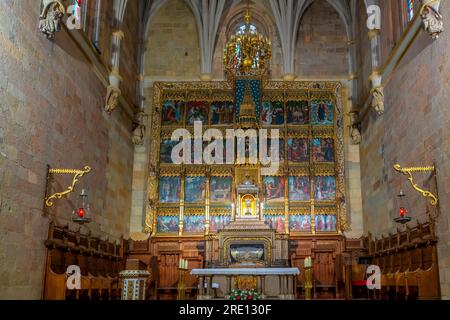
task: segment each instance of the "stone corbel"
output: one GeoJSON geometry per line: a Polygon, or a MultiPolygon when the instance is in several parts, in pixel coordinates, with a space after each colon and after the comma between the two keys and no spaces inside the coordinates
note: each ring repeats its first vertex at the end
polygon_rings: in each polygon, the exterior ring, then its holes
{"type": "Polygon", "coordinates": [[[106,101],[105,102],[105,111],[109,113],[113,111],[118,107],[119,103],[119,99],[121,95],[120,85],[121,79],[117,71],[114,71],[110,74],[109,79],[109,83],[110,83],[107,89],[106,101]]]}
{"type": "Polygon", "coordinates": [[[140,111],[135,115],[135,119],[133,132],[133,136],[132,140],[135,145],[142,145],[144,141],[146,129],[144,122],[145,113],[143,111],[140,111]]]}
{"type": "Polygon", "coordinates": [[[440,4],[440,0],[422,0],[422,7],[420,11],[420,15],[423,24],[424,30],[428,32],[433,39],[439,38],[440,34],[444,31],[443,18],[439,10],[440,4]]]}
{"type": "Polygon", "coordinates": [[[382,78],[381,74],[376,71],[374,71],[370,77],[371,78],[369,78],[372,83],[371,96],[372,100],[371,101],[371,106],[378,116],[380,116],[384,114],[384,89],[382,85],[382,78]]]}
{"type": "Polygon", "coordinates": [[[376,111],[377,115],[381,116],[382,115],[384,114],[384,88],[381,86],[377,87],[376,87],[371,90],[372,100],[371,104],[372,108],[376,111]]]}
{"type": "Polygon", "coordinates": [[[39,28],[42,33],[49,39],[54,39],[55,34],[61,30],[61,24],[66,10],[63,4],[59,1],[44,1],[43,3],[44,5],[43,10],[40,16],[39,28]]]}
{"type": "Polygon", "coordinates": [[[351,123],[349,127],[350,131],[350,137],[352,146],[353,145],[358,145],[361,143],[361,139],[360,124],[358,123],[358,119],[359,115],[358,111],[350,111],[349,115],[350,117],[350,121],[351,123]]]}

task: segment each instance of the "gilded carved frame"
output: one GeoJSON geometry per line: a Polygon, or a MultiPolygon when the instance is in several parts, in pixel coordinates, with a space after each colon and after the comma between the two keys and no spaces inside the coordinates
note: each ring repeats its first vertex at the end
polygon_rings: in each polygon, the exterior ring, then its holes
{"type": "MultiPolygon", "coordinates": [[[[234,100],[234,88],[230,82],[223,81],[219,82],[157,82],[154,86],[153,106],[151,114],[151,130],[153,134],[149,144],[149,173],[147,181],[145,231],[156,236],[156,214],[158,210],[158,176],[178,176],[186,174],[198,174],[210,176],[230,176],[236,180],[234,165],[209,166],[199,165],[165,165],[159,163],[160,155],[160,143],[162,136],[168,136],[175,127],[165,127],[162,131],[161,120],[162,102],[167,99],[187,101],[205,101],[209,102],[234,100]]],[[[282,99],[286,101],[290,99],[306,99],[310,101],[317,99],[328,99],[333,101],[335,105],[335,126],[332,132],[327,128],[318,126],[315,130],[315,137],[333,137],[335,142],[335,162],[315,164],[311,167],[302,165],[282,165],[280,169],[281,174],[308,176],[334,175],[336,179],[336,201],[337,229],[339,234],[349,229],[346,204],[344,142],[344,108],[342,100],[342,86],[340,82],[334,81],[322,81],[318,82],[304,81],[285,82],[263,80],[263,99],[282,99]]],[[[293,127],[285,121],[285,125],[280,127],[286,129],[280,134],[281,138],[309,136],[312,132],[302,132],[303,129],[293,127]]],[[[314,197],[311,197],[311,225],[312,234],[315,234],[314,219],[315,214],[327,214],[329,210],[324,206],[315,212],[314,197]]],[[[285,209],[294,212],[304,212],[304,204],[291,203],[290,209],[286,198],[285,209]]],[[[180,200],[180,228],[182,228],[185,206],[184,202],[180,200]]],[[[211,204],[205,200],[208,225],[209,220],[211,204]]],[[[183,193],[184,186],[181,186],[181,193],[183,193]]],[[[179,237],[183,235],[180,229],[179,237]]],[[[168,209],[172,205],[165,205],[168,209]]],[[[232,127],[237,128],[236,123],[232,127]]],[[[287,149],[284,153],[287,157],[287,149]]]]}

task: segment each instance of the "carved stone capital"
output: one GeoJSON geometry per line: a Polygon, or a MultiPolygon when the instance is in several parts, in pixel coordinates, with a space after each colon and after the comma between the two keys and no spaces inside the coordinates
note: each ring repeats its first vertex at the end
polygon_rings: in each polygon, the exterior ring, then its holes
{"type": "Polygon", "coordinates": [[[110,85],[109,87],[108,85],[107,92],[105,106],[105,111],[109,113],[110,113],[119,106],[119,99],[121,95],[121,91],[119,88],[110,85]]]}
{"type": "Polygon", "coordinates": [[[421,19],[423,24],[424,30],[428,32],[433,39],[437,39],[444,30],[443,17],[439,11],[440,1],[433,0],[422,0],[422,8],[420,14],[421,19]]]}
{"type": "Polygon", "coordinates": [[[39,28],[42,33],[49,39],[54,39],[55,34],[61,30],[61,23],[65,13],[65,7],[61,2],[57,1],[49,1],[51,2],[44,3],[44,7],[42,12],[40,16],[39,28]]]}
{"type": "Polygon", "coordinates": [[[214,80],[213,79],[213,75],[210,73],[204,73],[200,74],[200,80],[202,81],[206,81],[206,82],[214,80]]]}
{"type": "Polygon", "coordinates": [[[384,114],[384,87],[380,86],[378,87],[373,88],[371,93],[372,97],[371,105],[378,115],[380,116],[384,114]]]}
{"type": "Polygon", "coordinates": [[[287,73],[289,74],[284,74],[283,76],[283,80],[286,81],[294,81],[296,79],[296,75],[295,74],[287,73]]]}

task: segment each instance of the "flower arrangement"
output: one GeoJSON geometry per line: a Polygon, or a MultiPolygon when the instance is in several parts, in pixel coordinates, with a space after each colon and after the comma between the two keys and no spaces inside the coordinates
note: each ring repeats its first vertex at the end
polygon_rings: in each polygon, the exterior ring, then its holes
{"type": "Polygon", "coordinates": [[[230,294],[227,297],[228,300],[240,301],[251,300],[260,300],[261,298],[261,294],[256,291],[255,289],[247,290],[233,289],[230,294]]]}

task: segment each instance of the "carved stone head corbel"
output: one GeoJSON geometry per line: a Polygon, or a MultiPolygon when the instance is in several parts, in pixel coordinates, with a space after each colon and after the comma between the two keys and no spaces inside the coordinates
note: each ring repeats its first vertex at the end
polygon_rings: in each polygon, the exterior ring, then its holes
{"type": "Polygon", "coordinates": [[[39,28],[42,33],[49,39],[54,39],[55,34],[61,30],[61,23],[64,16],[66,10],[64,6],[61,2],[57,1],[44,1],[43,3],[44,5],[43,10],[40,16],[39,28]]]}
{"type": "Polygon", "coordinates": [[[439,11],[440,1],[432,0],[422,0],[422,8],[420,14],[421,19],[423,24],[424,30],[428,32],[433,39],[437,39],[444,30],[443,21],[443,17],[439,11]]]}
{"type": "Polygon", "coordinates": [[[105,106],[105,111],[109,113],[110,113],[118,107],[119,103],[119,99],[121,95],[121,91],[119,88],[110,85],[107,89],[106,101],[105,106]]]}
{"type": "Polygon", "coordinates": [[[133,137],[132,139],[134,144],[137,145],[141,145],[144,141],[146,129],[144,122],[145,112],[141,111],[137,113],[136,112],[135,119],[133,133],[133,137]]]}
{"type": "Polygon", "coordinates": [[[372,89],[372,100],[371,104],[372,108],[376,111],[377,115],[381,116],[382,115],[384,114],[384,88],[381,86],[377,87],[372,89]]]}
{"type": "Polygon", "coordinates": [[[350,131],[350,134],[351,144],[356,145],[360,144],[361,140],[360,125],[358,122],[358,114],[360,114],[356,111],[351,111],[349,114],[351,123],[349,127],[350,131]]]}

